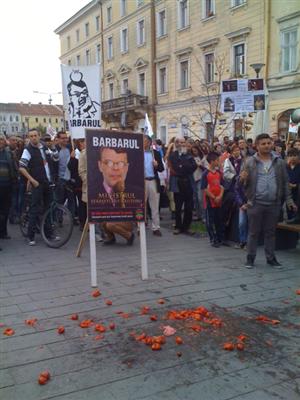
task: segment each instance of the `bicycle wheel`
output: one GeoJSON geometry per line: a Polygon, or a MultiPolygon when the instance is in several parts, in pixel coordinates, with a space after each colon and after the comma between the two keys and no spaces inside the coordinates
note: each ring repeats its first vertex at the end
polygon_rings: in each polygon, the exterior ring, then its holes
{"type": "Polygon", "coordinates": [[[41,234],[43,239],[48,246],[52,248],[58,248],[64,245],[69,239],[72,233],[73,227],[73,218],[71,213],[65,206],[58,204],[54,204],[47,210],[43,216],[41,226],[41,234]]]}

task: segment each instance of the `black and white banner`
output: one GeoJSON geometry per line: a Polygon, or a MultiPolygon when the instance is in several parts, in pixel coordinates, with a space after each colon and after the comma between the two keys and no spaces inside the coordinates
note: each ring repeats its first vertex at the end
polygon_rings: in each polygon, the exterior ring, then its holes
{"type": "Polygon", "coordinates": [[[73,66],[61,65],[62,77],[63,95],[64,107],[69,128],[73,139],[85,138],[85,128],[101,128],[101,88],[100,65],[96,64],[97,65],[83,66],[73,66]]]}

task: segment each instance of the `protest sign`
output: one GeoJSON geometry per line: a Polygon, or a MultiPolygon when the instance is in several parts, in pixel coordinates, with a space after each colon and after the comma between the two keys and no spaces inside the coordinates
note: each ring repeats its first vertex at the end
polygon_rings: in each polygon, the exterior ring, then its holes
{"type": "Polygon", "coordinates": [[[233,112],[237,113],[242,112],[251,112],[265,110],[265,100],[264,83],[263,79],[237,79],[235,80],[226,80],[222,81],[221,106],[222,112],[233,112]]]}
{"type": "Polygon", "coordinates": [[[101,128],[101,92],[100,71],[100,67],[99,63],[94,65],[84,66],[73,66],[61,65],[64,107],[66,114],[69,129],[73,139],[84,138],[86,128],[101,128]]]}
{"type": "Polygon", "coordinates": [[[103,222],[144,221],[145,208],[144,189],[144,159],[143,138],[142,134],[106,130],[86,130],[87,173],[88,195],[88,221],[91,223],[103,222]]]}

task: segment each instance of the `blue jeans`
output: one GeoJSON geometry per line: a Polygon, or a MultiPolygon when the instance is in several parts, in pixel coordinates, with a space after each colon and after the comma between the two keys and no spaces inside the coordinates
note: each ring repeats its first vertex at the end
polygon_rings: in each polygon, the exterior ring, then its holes
{"type": "Polygon", "coordinates": [[[239,239],[240,243],[245,243],[247,242],[248,232],[248,218],[247,211],[245,211],[241,209],[239,209],[239,239]]]}

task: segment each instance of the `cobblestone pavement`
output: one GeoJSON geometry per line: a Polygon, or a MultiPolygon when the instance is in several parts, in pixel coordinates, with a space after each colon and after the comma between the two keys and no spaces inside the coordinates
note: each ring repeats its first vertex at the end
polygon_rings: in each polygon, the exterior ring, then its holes
{"type": "Polygon", "coordinates": [[[8,400],[58,399],[63,400],[91,399],[112,400],[219,400],[232,399],[239,400],[300,399],[300,305],[296,290],[300,288],[300,250],[278,252],[278,258],[286,267],[281,271],[266,267],[262,251],[258,255],[256,268],[248,271],[243,267],[245,252],[231,248],[212,249],[205,238],[193,238],[183,235],[173,236],[170,229],[163,228],[163,238],[155,237],[147,230],[150,280],[141,281],[139,240],[130,248],[121,240],[114,246],[105,247],[97,243],[97,257],[99,288],[102,295],[96,298],[91,295],[88,244],[85,248],[81,258],[74,258],[79,236],[77,229],[69,243],[60,250],[49,249],[39,240],[37,247],[29,247],[20,236],[17,227],[9,227],[14,240],[1,242],[0,265],[1,289],[1,333],[7,328],[15,329],[15,334],[8,337],[1,334],[0,375],[0,398],[8,400]],[[164,324],[177,329],[175,336],[168,337],[161,351],[152,351],[150,346],[135,340],[133,334],[161,335],[164,324]],[[211,313],[197,317],[203,321],[187,319],[168,320],[168,311],[196,308],[203,305],[211,313]],[[226,342],[236,343],[240,334],[246,334],[245,351],[225,351],[222,346],[226,342]],[[39,372],[49,370],[52,378],[43,387],[37,383],[39,372]],[[115,322],[115,329],[100,333],[95,331],[95,322],[107,326],[115,322]],[[78,326],[80,321],[93,319],[94,325],[85,329],[78,326]],[[262,314],[275,321],[268,323],[254,319],[262,314]],[[145,306],[151,307],[150,314],[141,315],[140,309],[145,306]],[[24,320],[37,318],[35,326],[27,326],[24,320]],[[57,334],[58,326],[65,326],[65,334],[57,334]],[[184,339],[180,346],[175,342],[176,335],[184,339]],[[71,320],[70,315],[78,313],[78,321],[71,320]],[[150,315],[157,315],[157,321],[150,320],[150,315]],[[112,305],[105,304],[107,299],[112,300],[112,305]]]}

